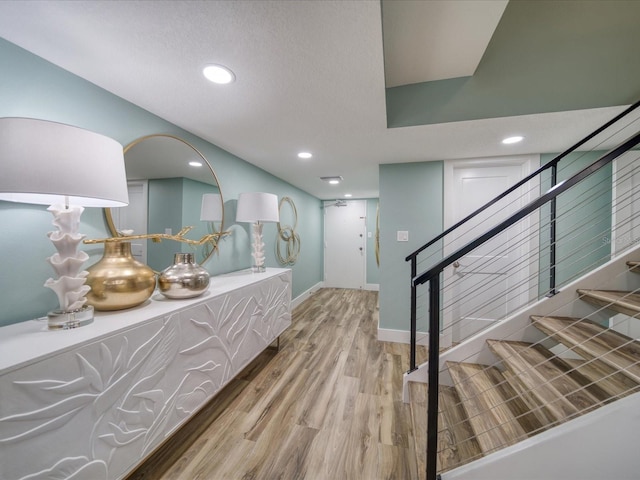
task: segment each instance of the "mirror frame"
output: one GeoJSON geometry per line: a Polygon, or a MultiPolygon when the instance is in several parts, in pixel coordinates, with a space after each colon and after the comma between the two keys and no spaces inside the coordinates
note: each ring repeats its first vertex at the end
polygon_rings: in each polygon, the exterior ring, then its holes
{"type": "MultiPolygon", "coordinates": [[[[146,140],[159,137],[170,138],[181,142],[194,151],[203,161],[204,165],[206,165],[216,182],[220,195],[222,207],[222,218],[220,222],[220,232],[224,232],[224,199],[219,180],[213,168],[205,156],[194,146],[185,140],[172,134],[151,134],[139,138],[133,141],[124,147],[123,154],[125,157],[125,167],[126,165],[126,153],[135,146],[146,140]]],[[[113,237],[125,237],[118,232],[111,212],[111,208],[104,208],[103,210],[108,229],[113,237]]],[[[206,264],[218,247],[211,249],[200,263],[202,265],[206,264]]]]}

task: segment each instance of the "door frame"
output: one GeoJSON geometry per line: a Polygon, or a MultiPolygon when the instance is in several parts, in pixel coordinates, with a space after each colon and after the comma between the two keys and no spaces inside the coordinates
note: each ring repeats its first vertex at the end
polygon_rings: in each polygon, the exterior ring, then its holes
{"type": "MultiPolygon", "coordinates": [[[[515,166],[521,167],[521,179],[525,177],[536,170],[540,164],[540,155],[524,155],[453,160],[444,161],[443,170],[443,226],[445,230],[454,224],[453,200],[455,195],[454,186],[454,172],[456,168],[515,166]]],[[[539,251],[539,235],[534,235],[533,230],[539,223],[539,215],[537,211],[524,221],[525,230],[529,230],[529,251],[539,251]]],[[[452,346],[453,336],[452,328],[446,328],[454,322],[450,311],[444,314],[442,320],[442,326],[440,343],[442,347],[452,346]]],[[[530,299],[537,297],[537,286],[538,266],[536,262],[533,266],[527,266],[526,278],[530,278],[527,293],[530,299]]],[[[540,182],[538,176],[525,185],[526,192],[524,198],[525,204],[533,200],[533,195],[539,195],[540,189],[540,182]]],[[[453,267],[447,267],[443,273],[443,282],[447,283],[453,275],[453,267]]],[[[442,305],[447,305],[451,303],[451,294],[448,289],[443,295],[442,305]]],[[[443,258],[454,252],[453,248],[443,244],[443,258]]]]}
{"type": "MultiPolygon", "coordinates": [[[[148,180],[131,180],[127,181],[127,188],[129,193],[133,187],[139,187],[142,193],[138,198],[140,201],[137,206],[142,213],[142,222],[144,226],[144,231],[134,231],[134,235],[139,234],[147,234],[148,232],[148,180]]],[[[142,239],[131,243],[132,255],[137,260],[145,264],[147,263],[147,244],[148,240],[142,239]]],[[[130,206],[111,208],[111,213],[114,228],[119,231],[124,228],[121,226],[122,220],[121,216],[123,209],[130,208],[130,206]]],[[[129,198],[136,198],[135,196],[129,195],[129,198]]]]}
{"type": "Polygon", "coordinates": [[[361,269],[362,273],[361,286],[352,288],[359,288],[366,291],[367,269],[367,210],[368,204],[366,199],[360,199],[344,200],[327,201],[323,201],[322,207],[324,211],[323,214],[323,242],[324,246],[323,253],[323,283],[326,286],[327,245],[326,210],[328,208],[341,208],[338,206],[333,206],[339,202],[347,205],[352,203],[361,202],[364,204],[364,221],[362,227],[362,267],[361,269]]]}
{"type": "MultiPolygon", "coordinates": [[[[620,256],[628,249],[637,243],[640,236],[640,218],[636,218],[636,212],[640,211],[640,172],[631,166],[637,160],[638,152],[632,151],[623,154],[613,161],[612,172],[612,210],[611,221],[610,254],[612,259],[620,256]],[[625,217],[630,218],[630,228],[621,234],[620,230],[617,226],[619,221],[625,217]],[[631,192],[631,197],[627,202],[621,204],[619,197],[631,192]],[[624,173],[624,169],[633,168],[632,172],[624,173]]],[[[609,319],[609,327],[618,332],[636,339],[640,339],[640,323],[635,318],[622,314],[614,314],[609,319]]]]}

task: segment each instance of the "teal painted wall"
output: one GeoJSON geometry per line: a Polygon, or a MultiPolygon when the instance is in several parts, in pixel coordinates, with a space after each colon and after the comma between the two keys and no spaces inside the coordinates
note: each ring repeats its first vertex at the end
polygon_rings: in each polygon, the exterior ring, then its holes
{"type": "MultiPolygon", "coordinates": [[[[557,219],[556,228],[556,287],[561,286],[609,260],[611,251],[610,247],[612,200],[612,166],[611,164],[586,178],[570,190],[558,196],[556,210],[557,219]]],[[[540,246],[541,250],[540,263],[540,282],[539,293],[544,296],[549,290],[549,267],[550,263],[549,252],[550,237],[549,222],[549,208],[545,207],[541,213],[540,246]]],[[[577,152],[567,156],[561,161],[558,171],[558,182],[563,181],[598,159],[605,152],[577,152]]],[[[541,191],[547,191],[551,186],[551,174],[548,169],[541,178],[541,191]]],[[[541,164],[545,164],[554,158],[556,154],[543,154],[541,158],[541,164]]]]}
{"type": "MultiPolygon", "coordinates": [[[[212,232],[210,229],[211,222],[200,222],[200,208],[203,194],[209,194],[217,190],[209,184],[204,183],[190,179],[184,177],[183,182],[182,215],[182,226],[191,226],[193,227],[187,235],[188,238],[195,239],[199,239],[212,232]],[[194,204],[198,208],[193,208],[194,204]]],[[[179,251],[183,253],[193,253],[197,263],[202,263],[200,257],[206,249],[201,246],[195,246],[185,243],[178,245],[173,245],[173,249],[180,248],[180,250],[175,250],[174,253],[179,251]]]]}
{"type": "MultiPolygon", "coordinates": [[[[421,163],[380,165],[379,173],[380,181],[380,328],[394,330],[409,331],[410,309],[410,264],[405,261],[406,256],[443,231],[443,162],[426,162],[421,163]],[[395,235],[398,230],[409,230],[409,242],[398,242],[395,235]]],[[[565,283],[608,260],[610,253],[611,215],[611,166],[590,176],[572,191],[561,195],[557,203],[557,286],[565,283]],[[579,225],[579,235],[572,233],[579,225]]],[[[541,213],[540,246],[540,295],[548,292],[549,250],[548,208],[541,213]]],[[[587,152],[568,156],[561,164],[558,175],[558,181],[562,181],[596,160],[603,152],[587,152]]],[[[422,261],[418,266],[418,273],[425,271],[438,259],[442,258],[440,245],[436,244],[420,255],[422,261]],[[432,254],[434,259],[424,260],[432,254]]],[[[541,179],[541,191],[547,191],[551,186],[548,171],[541,179]]],[[[541,163],[548,163],[556,154],[542,154],[541,163]]],[[[426,299],[419,299],[418,308],[426,308],[426,299]]],[[[419,330],[427,331],[426,323],[417,325],[419,330]]],[[[427,319],[419,310],[417,320],[427,319]]]]}
{"type": "MultiPolygon", "coordinates": [[[[200,221],[200,211],[199,207],[203,194],[212,192],[212,185],[185,178],[170,178],[168,179],[149,179],[148,184],[148,202],[149,206],[147,232],[160,233],[165,233],[166,229],[171,229],[171,233],[176,234],[185,226],[193,227],[185,237],[191,239],[199,239],[209,233],[207,223],[200,221]],[[192,207],[198,204],[198,208],[192,207]]],[[[175,253],[193,253],[197,263],[204,263],[201,254],[203,248],[184,243],[165,240],[158,242],[147,240],[147,264],[154,270],[159,272],[172,264],[175,253]]]]}
{"type": "Polygon", "coordinates": [[[637,20],[640,16],[640,2],[574,1],[537,1],[509,1],[473,76],[411,84],[386,89],[387,125],[391,128],[550,112],[569,111],[618,105],[628,105],[636,101],[638,93],[637,82],[628,80],[640,77],[640,64],[637,60],[637,50],[629,47],[640,43],[640,31],[637,27],[637,20]]]}
{"type": "Polygon", "coordinates": [[[379,285],[380,272],[380,268],[376,260],[375,251],[376,223],[376,216],[379,203],[379,199],[367,199],[366,222],[367,229],[366,250],[367,254],[366,265],[366,283],[369,285],[379,285]]]}
{"type": "MultiPolygon", "coordinates": [[[[379,327],[385,329],[409,331],[410,311],[410,264],[405,261],[406,256],[443,230],[443,162],[424,162],[422,163],[384,164],[379,166],[380,198],[380,292],[379,296],[380,310],[379,327]],[[395,233],[400,230],[409,232],[409,242],[398,242],[395,233]]],[[[425,270],[429,265],[420,265],[425,270]]],[[[439,253],[439,246],[434,250],[439,253]]]]}
{"type": "MultiPolygon", "coordinates": [[[[250,191],[265,191],[292,198],[297,208],[299,217],[298,230],[302,244],[301,256],[293,267],[293,298],[322,281],[323,252],[321,202],[316,198],[182,129],[0,38],[0,117],[16,116],[45,119],[75,125],[114,138],[124,146],[141,136],[159,133],[172,134],[182,138],[201,151],[216,171],[225,203],[225,227],[233,233],[221,241],[220,253],[204,266],[214,275],[249,268],[251,260],[248,225],[234,223],[238,193],[250,191]]],[[[42,284],[54,274],[45,258],[56,252],[45,234],[53,229],[46,207],[0,202],[0,263],[0,305],[0,326],[39,317],[57,306],[56,296],[42,284]]],[[[86,209],[82,217],[81,231],[89,238],[101,238],[109,236],[101,209],[86,209]]],[[[276,224],[266,224],[264,233],[268,253],[266,262],[269,267],[279,266],[275,257],[276,224]]],[[[102,245],[82,246],[91,257],[84,265],[89,266],[102,258],[102,245]]]]}
{"type": "MultiPolygon", "coordinates": [[[[167,179],[151,179],[148,183],[148,204],[154,208],[149,208],[147,232],[164,233],[166,228],[170,228],[173,234],[179,232],[183,225],[189,225],[183,221],[183,204],[184,186],[182,178],[171,178],[167,179]]],[[[175,242],[167,241],[155,242],[147,240],[147,264],[156,271],[162,271],[171,261],[175,252],[181,250],[181,246],[175,242]]],[[[196,235],[189,238],[198,238],[196,235]]]]}

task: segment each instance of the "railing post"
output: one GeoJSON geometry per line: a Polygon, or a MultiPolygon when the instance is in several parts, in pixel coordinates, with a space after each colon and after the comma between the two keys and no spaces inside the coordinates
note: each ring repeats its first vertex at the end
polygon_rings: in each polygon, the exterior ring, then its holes
{"type": "MultiPolygon", "coordinates": [[[[549,290],[547,296],[551,297],[557,293],[556,290],[556,203],[557,199],[554,197],[550,203],[550,271],[549,269],[550,283],[549,290]]],[[[554,162],[551,169],[551,183],[552,188],[556,186],[557,182],[557,162],[554,162]]]]}
{"type": "Polygon", "coordinates": [[[416,353],[417,331],[417,288],[412,279],[417,275],[417,258],[415,255],[411,260],[411,289],[410,334],[410,372],[416,370],[416,353]]]}
{"type": "Polygon", "coordinates": [[[426,472],[426,480],[437,480],[438,418],[439,374],[439,347],[440,313],[440,272],[429,279],[429,331],[428,374],[427,433],[426,472]]]}

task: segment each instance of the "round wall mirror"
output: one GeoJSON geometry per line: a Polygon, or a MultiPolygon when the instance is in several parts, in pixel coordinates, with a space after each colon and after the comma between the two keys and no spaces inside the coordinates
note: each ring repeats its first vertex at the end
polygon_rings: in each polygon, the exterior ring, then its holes
{"type": "MultiPolygon", "coordinates": [[[[205,235],[223,231],[224,215],[224,203],[218,180],[213,169],[205,157],[194,147],[186,141],[172,135],[158,134],[140,138],[125,147],[124,154],[130,202],[127,207],[105,209],[105,215],[111,236],[122,236],[126,230],[129,235],[158,234],[176,235],[185,227],[193,227],[184,237],[197,241],[205,235]],[[202,208],[205,195],[209,204],[209,208],[202,208]],[[211,200],[216,200],[217,208],[211,209],[211,200]]],[[[215,250],[217,239],[195,246],[167,239],[157,242],[147,239],[131,241],[132,255],[158,272],[172,264],[175,253],[193,253],[197,263],[204,264],[215,250]]]]}

